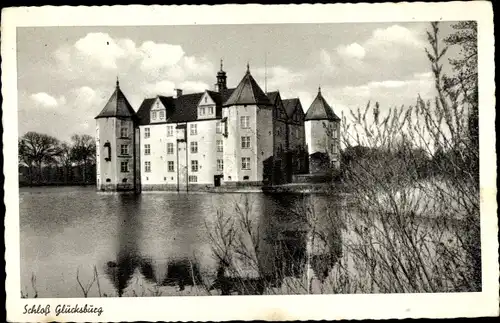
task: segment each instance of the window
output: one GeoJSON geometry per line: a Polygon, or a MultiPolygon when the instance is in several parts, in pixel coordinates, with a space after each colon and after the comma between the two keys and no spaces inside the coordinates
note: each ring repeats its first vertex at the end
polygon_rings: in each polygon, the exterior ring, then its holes
{"type": "Polygon", "coordinates": [[[250,137],[248,136],[244,136],[246,137],[241,137],[241,148],[244,149],[249,149],[250,147],[250,137]]]}
{"type": "Polygon", "coordinates": [[[174,149],[173,145],[174,147],[173,143],[167,143],[167,154],[172,154],[174,153],[174,149]]]}
{"type": "Polygon", "coordinates": [[[244,175],[243,180],[249,180],[249,176],[245,176],[244,175]]]}
{"type": "Polygon", "coordinates": [[[150,128],[144,128],[144,137],[145,139],[150,138],[150,128]]]}
{"type": "Polygon", "coordinates": [[[213,115],[214,111],[214,109],[211,105],[209,108],[208,106],[208,114],[213,115]]]}
{"type": "Polygon", "coordinates": [[[128,155],[128,145],[121,145],[121,155],[128,155]]]}
{"type": "Polygon", "coordinates": [[[242,157],[242,169],[245,170],[250,170],[250,158],[248,157],[242,157]]]}
{"type": "Polygon", "coordinates": [[[152,116],[150,117],[154,120],[156,120],[157,116],[157,112],[156,111],[152,111],[152,116]]]}
{"type": "Polygon", "coordinates": [[[129,172],[128,163],[128,161],[122,161],[121,164],[121,172],[124,173],[129,172]]]}
{"type": "Polygon", "coordinates": [[[198,170],[198,161],[196,160],[192,160],[191,163],[191,171],[193,172],[197,172],[198,170]]]}
{"type": "Polygon", "coordinates": [[[217,170],[219,171],[223,171],[223,160],[221,159],[217,159],[217,170]]]}
{"type": "Polygon", "coordinates": [[[204,115],[205,113],[205,109],[206,108],[202,107],[200,109],[200,115],[204,115]]]}
{"type": "Polygon", "coordinates": [[[174,162],[172,161],[168,161],[168,172],[174,172],[174,162]]]}
{"type": "Polygon", "coordinates": [[[190,145],[190,149],[191,153],[198,153],[198,143],[196,142],[191,142],[190,145]]]}
{"type": "Polygon", "coordinates": [[[170,125],[168,126],[167,127],[167,135],[168,137],[173,136],[173,127],[174,126],[170,125]]]}
{"type": "Polygon", "coordinates": [[[217,140],[216,143],[217,148],[217,152],[223,152],[223,141],[221,140],[217,140]]]}
{"type": "Polygon", "coordinates": [[[144,154],[146,155],[150,155],[150,144],[145,144],[144,147],[144,154]]]}
{"type": "Polygon", "coordinates": [[[120,133],[121,138],[128,138],[128,127],[122,127],[120,133]]]}
{"type": "Polygon", "coordinates": [[[191,175],[188,177],[189,181],[190,182],[197,182],[197,176],[193,175],[191,175]]]}
{"type": "Polygon", "coordinates": [[[221,134],[224,132],[224,125],[223,123],[219,121],[218,123],[217,121],[216,128],[216,133],[221,134]]]}
{"type": "Polygon", "coordinates": [[[249,116],[241,116],[240,119],[240,124],[241,128],[249,128],[249,116]]]}
{"type": "Polygon", "coordinates": [[[165,119],[165,111],[161,110],[159,113],[159,117],[161,120],[165,119]]]}
{"type": "Polygon", "coordinates": [[[149,161],[145,161],[145,172],[151,172],[151,162],[149,161]]]}
{"type": "Polygon", "coordinates": [[[295,129],[295,134],[296,138],[299,138],[299,129],[295,129]]]}
{"type": "Polygon", "coordinates": [[[190,127],[190,135],[197,135],[197,124],[191,124],[190,127]]]}

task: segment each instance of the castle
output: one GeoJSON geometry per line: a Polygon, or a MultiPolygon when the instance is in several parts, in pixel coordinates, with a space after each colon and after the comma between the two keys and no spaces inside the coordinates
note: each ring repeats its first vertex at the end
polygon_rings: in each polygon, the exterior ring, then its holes
{"type": "Polygon", "coordinates": [[[222,66],[216,77],[215,91],[207,90],[203,92],[186,94],[177,88],[175,96],[160,96],[144,99],[138,110],[134,110],[116,82],[116,89],[101,112],[96,117],[96,148],[97,189],[103,191],[180,190],[202,190],[220,186],[226,187],[275,185],[293,182],[296,175],[304,174],[325,173],[339,166],[339,125],[340,121],[321,94],[321,88],[305,115],[299,98],[283,99],[278,91],[265,93],[252,76],[248,64],[246,72],[236,88],[227,88],[227,76],[222,66]]]}

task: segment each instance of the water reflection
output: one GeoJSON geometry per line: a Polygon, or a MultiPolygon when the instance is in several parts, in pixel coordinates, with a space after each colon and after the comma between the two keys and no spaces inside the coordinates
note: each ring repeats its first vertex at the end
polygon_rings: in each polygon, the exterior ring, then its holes
{"type": "Polygon", "coordinates": [[[338,204],[318,196],[298,194],[280,194],[266,200],[266,208],[261,215],[261,221],[264,234],[262,250],[260,261],[270,286],[279,288],[286,277],[301,278],[309,268],[313,271],[315,277],[321,281],[325,279],[342,254],[340,226],[332,226],[331,218],[337,216],[338,204]]]}
{"type": "MultiPolygon", "coordinates": [[[[341,239],[340,228],[331,225],[329,217],[334,216],[335,205],[322,198],[296,194],[280,194],[268,196],[256,195],[243,197],[244,199],[264,197],[258,208],[253,208],[250,217],[256,220],[258,240],[254,264],[246,259],[238,262],[238,256],[233,257],[231,262],[225,262],[212,255],[218,262],[215,268],[194,258],[170,254],[165,255],[167,262],[162,267],[160,259],[154,259],[150,254],[141,254],[140,245],[151,236],[148,227],[144,227],[144,217],[149,215],[141,211],[141,196],[121,195],[118,207],[118,248],[115,259],[108,260],[105,271],[119,296],[123,296],[135,272],[139,272],[145,280],[157,286],[177,286],[179,291],[183,291],[186,286],[201,286],[213,277],[208,289],[224,295],[237,294],[263,294],[266,289],[280,288],[286,278],[302,278],[310,268],[318,280],[323,281],[327,276],[341,254],[341,239]],[[210,277],[202,277],[203,272],[210,277]]],[[[233,205],[228,204],[226,212],[238,224],[239,216],[233,205]]],[[[170,224],[171,235],[179,235],[180,223],[174,219],[170,224]]],[[[181,248],[191,250],[191,235],[178,243],[182,244],[181,248]]],[[[231,252],[242,255],[241,248],[251,249],[251,237],[246,246],[239,246],[231,252]]],[[[190,210],[182,213],[186,217],[195,217],[192,212],[196,206],[192,206],[190,210]]],[[[183,203],[183,195],[176,203],[183,204],[182,210],[190,207],[183,203]]],[[[155,248],[163,249],[161,245],[155,248]]]]}
{"type": "MultiPolygon", "coordinates": [[[[327,276],[338,257],[341,238],[336,226],[329,223],[330,217],[322,218],[331,201],[319,196],[284,194],[269,195],[261,194],[171,194],[107,195],[97,194],[92,190],[81,190],[76,188],[71,191],[38,190],[39,194],[24,193],[21,205],[21,245],[24,251],[22,259],[22,286],[30,284],[31,270],[37,275],[39,283],[40,297],[82,297],[80,290],[69,287],[75,285],[74,273],[78,268],[83,279],[91,278],[94,271],[84,269],[95,265],[106,278],[100,283],[101,293],[108,295],[125,296],[131,294],[141,295],[136,288],[136,282],[147,289],[159,287],[162,294],[178,295],[190,285],[198,288],[187,289],[183,294],[205,295],[211,289],[210,294],[263,294],[281,288],[286,279],[298,279],[311,273],[320,280],[327,276]],[[249,217],[258,234],[255,242],[248,238],[243,239],[249,248],[257,247],[250,260],[235,256],[230,264],[221,264],[213,253],[208,235],[214,229],[205,227],[205,220],[210,227],[219,210],[233,219],[235,225],[239,226],[238,213],[235,207],[236,203],[242,204],[248,198],[252,205],[249,217]],[[59,207],[54,215],[54,209],[53,204],[59,207]],[[64,265],[60,265],[60,259],[65,259],[64,265]],[[51,221],[52,225],[43,225],[51,221]]],[[[89,293],[90,298],[101,294],[95,285],[89,293]]],[[[241,247],[234,244],[233,249],[241,247]]],[[[276,292],[288,293],[284,290],[276,292]]]]}
{"type": "Polygon", "coordinates": [[[140,268],[141,272],[149,274],[151,266],[142,258],[139,252],[139,245],[141,237],[141,230],[142,224],[140,220],[140,213],[141,197],[134,195],[120,195],[117,208],[118,220],[118,249],[116,255],[116,260],[109,260],[106,264],[105,272],[115,288],[119,297],[121,297],[125,289],[128,285],[133,275],[136,268],[140,268]]]}

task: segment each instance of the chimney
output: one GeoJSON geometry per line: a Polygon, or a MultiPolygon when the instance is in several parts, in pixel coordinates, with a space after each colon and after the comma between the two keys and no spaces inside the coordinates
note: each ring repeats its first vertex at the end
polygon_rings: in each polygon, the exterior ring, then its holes
{"type": "Polygon", "coordinates": [[[176,93],[175,98],[180,98],[178,97],[182,96],[183,92],[183,90],[181,89],[175,89],[176,93]]]}

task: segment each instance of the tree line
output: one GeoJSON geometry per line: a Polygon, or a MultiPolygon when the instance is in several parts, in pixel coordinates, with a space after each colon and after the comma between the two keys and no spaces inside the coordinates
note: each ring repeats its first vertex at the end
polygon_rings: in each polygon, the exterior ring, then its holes
{"type": "Polygon", "coordinates": [[[74,134],[69,143],[60,140],[52,136],[45,134],[31,131],[24,134],[18,141],[18,152],[20,179],[20,184],[27,184],[31,185],[48,184],[93,183],[95,179],[96,145],[95,140],[92,136],[83,134],[74,134]]]}

